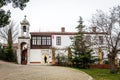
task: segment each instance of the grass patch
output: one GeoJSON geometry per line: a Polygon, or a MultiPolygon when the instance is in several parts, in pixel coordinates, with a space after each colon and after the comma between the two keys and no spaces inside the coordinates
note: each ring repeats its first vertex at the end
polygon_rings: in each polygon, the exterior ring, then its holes
{"type": "Polygon", "coordinates": [[[78,69],[80,70],[87,73],[88,74],[94,78],[94,80],[120,80],[120,73],[116,74],[111,74],[109,73],[109,69],[78,69]]]}

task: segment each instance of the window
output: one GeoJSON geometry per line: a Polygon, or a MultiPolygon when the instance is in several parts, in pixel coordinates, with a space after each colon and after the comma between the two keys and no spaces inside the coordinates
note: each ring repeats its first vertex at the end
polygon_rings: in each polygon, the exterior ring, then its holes
{"type": "Polygon", "coordinates": [[[99,36],[99,44],[103,44],[103,36],[99,36]]]}
{"type": "Polygon", "coordinates": [[[51,45],[51,37],[42,37],[42,45],[51,45]]]}
{"type": "Polygon", "coordinates": [[[61,45],[61,37],[59,36],[60,37],[56,37],[56,45],[61,45]]]}
{"type": "Polygon", "coordinates": [[[47,37],[47,45],[51,45],[51,37],[47,37]]]}
{"type": "Polygon", "coordinates": [[[41,45],[41,37],[37,37],[37,45],[41,45]]]}
{"type": "Polygon", "coordinates": [[[23,26],[23,32],[26,32],[26,26],[23,26]]]}
{"type": "Polygon", "coordinates": [[[91,39],[93,40],[91,40],[92,44],[93,45],[97,45],[98,43],[98,39],[97,35],[94,35],[94,37],[93,35],[91,39]]]}
{"type": "Polygon", "coordinates": [[[32,45],[42,45],[40,46],[45,45],[51,45],[51,37],[49,36],[42,36],[44,37],[40,36],[33,36],[32,39],[32,45]]]}
{"type": "Polygon", "coordinates": [[[37,37],[32,37],[32,43],[33,45],[37,45],[37,37]]]}
{"type": "Polygon", "coordinates": [[[46,37],[42,37],[42,45],[46,45],[46,37]]]}

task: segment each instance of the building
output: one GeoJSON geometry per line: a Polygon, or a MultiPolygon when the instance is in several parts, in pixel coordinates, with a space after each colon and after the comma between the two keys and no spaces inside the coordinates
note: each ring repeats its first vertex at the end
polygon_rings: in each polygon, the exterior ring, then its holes
{"type": "MultiPolygon", "coordinates": [[[[55,64],[55,62],[59,61],[55,59],[57,58],[55,57],[60,56],[66,56],[66,58],[67,58],[70,46],[72,43],[70,38],[74,36],[77,33],[75,32],[66,32],[64,27],[61,28],[61,32],[30,32],[29,34],[29,29],[30,25],[26,18],[26,16],[23,21],[21,23],[21,34],[19,38],[18,39],[18,45],[17,56],[18,64],[46,64],[44,63],[51,64],[55,64]]],[[[94,49],[93,56],[97,56],[98,57],[99,48],[101,49],[101,53],[107,53],[106,46],[106,42],[104,38],[104,35],[108,33],[102,32],[98,32],[96,29],[96,27],[94,27],[93,26],[92,31],[84,33],[86,37],[85,37],[91,44],[91,48],[93,48],[94,49]]],[[[104,58],[106,55],[107,54],[102,55],[104,58]]]]}

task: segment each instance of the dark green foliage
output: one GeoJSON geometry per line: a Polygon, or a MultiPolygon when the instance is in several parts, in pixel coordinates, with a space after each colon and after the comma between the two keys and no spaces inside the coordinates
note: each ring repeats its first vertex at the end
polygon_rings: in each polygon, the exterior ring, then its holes
{"type": "Polygon", "coordinates": [[[10,3],[12,3],[12,6],[15,8],[20,8],[22,10],[26,7],[26,3],[30,1],[28,0],[0,0],[0,27],[2,27],[6,26],[9,22],[10,15],[10,11],[8,11],[6,12],[5,10],[1,9],[2,7],[10,3]]]}
{"type": "Polygon", "coordinates": [[[109,62],[110,61],[106,60],[102,62],[105,64],[109,64],[109,62]]]}
{"type": "Polygon", "coordinates": [[[58,65],[63,66],[67,66],[68,64],[68,57],[64,55],[61,55],[60,57],[59,53],[56,58],[57,63],[55,64],[58,65]]]}
{"type": "Polygon", "coordinates": [[[10,62],[13,62],[14,60],[14,54],[12,48],[12,46],[8,46],[6,50],[6,60],[10,62]]]}
{"type": "Polygon", "coordinates": [[[11,62],[15,62],[16,60],[16,56],[14,52],[13,51],[12,46],[8,46],[7,48],[0,49],[0,59],[3,60],[11,62]]]}
{"type": "Polygon", "coordinates": [[[89,45],[86,41],[84,37],[84,33],[83,29],[84,27],[82,18],[80,16],[79,25],[75,28],[79,31],[78,32],[75,36],[71,38],[73,43],[71,47],[72,49],[73,56],[72,61],[74,66],[82,68],[88,68],[90,63],[92,62],[92,58],[91,54],[92,50],[91,50],[89,45]]]}
{"type": "Polygon", "coordinates": [[[2,27],[6,26],[9,22],[10,12],[8,11],[6,12],[2,9],[0,9],[0,27],[2,27]]]}
{"type": "Polygon", "coordinates": [[[0,59],[2,60],[6,60],[6,54],[4,49],[0,49],[0,59]]]}
{"type": "Polygon", "coordinates": [[[0,0],[0,8],[10,3],[12,3],[12,6],[15,8],[19,7],[22,11],[24,8],[25,6],[26,8],[26,3],[30,1],[28,0],[0,0]]]}

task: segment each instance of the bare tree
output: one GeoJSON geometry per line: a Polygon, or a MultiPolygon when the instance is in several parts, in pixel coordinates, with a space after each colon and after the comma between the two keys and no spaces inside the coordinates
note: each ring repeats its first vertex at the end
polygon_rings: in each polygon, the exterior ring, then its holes
{"type": "Polygon", "coordinates": [[[99,30],[100,29],[95,26],[96,25],[93,26],[92,24],[91,28],[90,26],[88,30],[86,30],[85,39],[90,46],[90,48],[94,51],[90,54],[92,54],[92,58],[96,61],[93,61],[98,64],[103,64],[106,59],[106,54],[104,54],[108,51],[106,51],[106,47],[104,43],[106,42],[105,37],[106,34],[107,36],[107,33],[99,30]]]}
{"type": "Polygon", "coordinates": [[[93,14],[92,21],[92,25],[93,25],[99,28],[101,31],[109,33],[104,36],[106,37],[105,38],[107,42],[107,47],[108,51],[109,55],[108,53],[108,58],[110,66],[110,71],[111,73],[115,73],[116,72],[115,63],[115,58],[117,55],[119,50],[118,47],[120,40],[120,6],[116,6],[116,7],[111,8],[109,12],[107,13],[106,13],[101,10],[97,10],[97,12],[94,16],[93,14]],[[108,35],[109,34],[109,37],[108,35]]]}
{"type": "Polygon", "coordinates": [[[0,37],[8,43],[6,44],[13,44],[15,41],[16,43],[16,41],[18,37],[19,31],[18,26],[16,26],[16,24],[12,21],[11,20],[10,24],[0,29],[0,37]]]}

